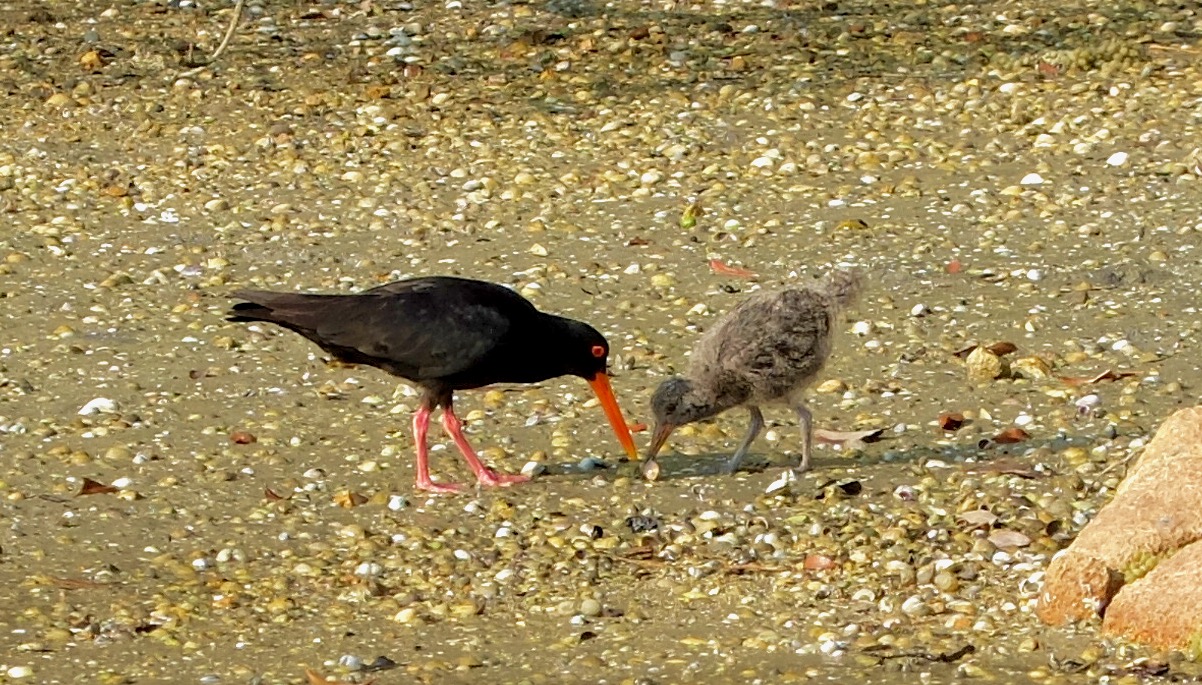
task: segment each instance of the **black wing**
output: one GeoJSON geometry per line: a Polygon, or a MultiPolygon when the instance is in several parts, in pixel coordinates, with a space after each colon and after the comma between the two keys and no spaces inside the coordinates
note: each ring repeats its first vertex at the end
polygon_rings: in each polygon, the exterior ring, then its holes
{"type": "Polygon", "coordinates": [[[444,277],[434,277],[395,282],[354,295],[316,295],[245,290],[234,294],[253,303],[235,305],[231,320],[258,320],[272,322],[298,332],[344,361],[377,366],[397,375],[417,381],[457,375],[472,368],[505,342],[505,338],[536,311],[528,301],[507,288],[479,281],[444,277]]]}

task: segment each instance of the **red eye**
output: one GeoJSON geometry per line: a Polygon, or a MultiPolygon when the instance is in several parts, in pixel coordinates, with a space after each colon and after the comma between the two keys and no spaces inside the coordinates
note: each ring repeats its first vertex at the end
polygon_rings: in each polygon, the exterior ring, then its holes
{"type": "Polygon", "coordinates": [[[594,345],[591,349],[592,355],[597,358],[602,358],[606,356],[607,352],[605,347],[601,345],[594,345]]]}

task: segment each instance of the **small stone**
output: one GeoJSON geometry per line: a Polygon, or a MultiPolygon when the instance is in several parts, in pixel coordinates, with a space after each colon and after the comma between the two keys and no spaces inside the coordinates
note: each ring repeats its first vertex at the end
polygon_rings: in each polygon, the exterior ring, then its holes
{"type": "Polygon", "coordinates": [[[1029,173],[1020,180],[1020,185],[1028,186],[1029,185],[1042,185],[1045,181],[1041,175],[1037,173],[1029,173]]]}
{"type": "Polygon", "coordinates": [[[1077,399],[1074,403],[1079,414],[1084,415],[1090,414],[1101,405],[1101,398],[1096,394],[1089,394],[1077,399]]]}
{"type": "Polygon", "coordinates": [[[839,379],[829,379],[819,384],[815,389],[816,393],[823,394],[842,393],[847,391],[848,387],[846,383],[839,379]]]}
{"type": "Polygon", "coordinates": [[[595,457],[588,456],[583,458],[578,462],[577,467],[580,471],[589,472],[587,471],[599,470],[607,468],[607,464],[602,460],[595,457]]]}
{"type": "Polygon", "coordinates": [[[1106,161],[1106,165],[1114,167],[1123,166],[1128,161],[1129,157],[1128,153],[1120,151],[1113,153],[1106,161]]]}
{"type": "Polygon", "coordinates": [[[970,380],[979,381],[991,381],[1004,375],[1005,369],[1003,360],[984,346],[978,346],[969,355],[966,360],[966,366],[970,380]]]}
{"type": "Polygon", "coordinates": [[[48,107],[57,109],[71,106],[75,104],[74,100],[68,95],[64,93],[56,93],[47,98],[44,104],[48,107]]]}
{"type": "Polygon", "coordinates": [[[1050,378],[1052,374],[1052,370],[1050,366],[1043,358],[1031,356],[1017,359],[1011,364],[1011,370],[1014,375],[1031,380],[1042,380],[1050,378]]]}
{"type": "Polygon", "coordinates": [[[79,415],[86,416],[102,413],[110,414],[118,412],[118,403],[112,399],[101,397],[97,397],[87,402],[78,412],[79,415]]]}
{"type": "Polygon", "coordinates": [[[595,617],[601,615],[602,607],[600,602],[592,598],[587,598],[581,602],[580,609],[580,613],[587,617],[595,617]]]}
{"type": "Polygon", "coordinates": [[[640,177],[640,183],[645,186],[652,186],[657,184],[665,178],[663,173],[656,169],[653,169],[643,173],[640,177]]]}

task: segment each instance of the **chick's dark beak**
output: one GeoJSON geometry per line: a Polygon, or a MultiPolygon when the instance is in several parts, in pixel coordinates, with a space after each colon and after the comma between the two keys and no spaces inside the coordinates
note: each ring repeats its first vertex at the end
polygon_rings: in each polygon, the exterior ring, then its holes
{"type": "Polygon", "coordinates": [[[647,449],[645,458],[648,460],[654,459],[662,448],[671,434],[678,426],[668,422],[657,422],[649,445],[647,449]]]}

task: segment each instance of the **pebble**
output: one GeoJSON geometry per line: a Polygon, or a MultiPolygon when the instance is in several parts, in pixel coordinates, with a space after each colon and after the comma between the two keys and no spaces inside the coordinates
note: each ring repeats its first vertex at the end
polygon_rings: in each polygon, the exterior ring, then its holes
{"type": "Polygon", "coordinates": [[[546,465],[537,461],[528,461],[523,466],[520,471],[521,474],[533,478],[541,475],[546,472],[546,465]]]}
{"type": "Polygon", "coordinates": [[[118,403],[111,399],[103,397],[96,397],[83,405],[77,413],[82,416],[88,416],[103,413],[109,414],[116,413],[119,408],[118,403]]]}
{"type": "Polygon", "coordinates": [[[1079,414],[1088,414],[1092,412],[1101,405],[1101,399],[1099,395],[1095,394],[1089,394],[1077,399],[1074,403],[1079,414]]]}
{"type": "Polygon", "coordinates": [[[338,662],[339,666],[352,671],[358,671],[363,669],[364,664],[362,659],[355,655],[345,654],[339,657],[338,662]]]}
{"type": "Polygon", "coordinates": [[[596,470],[608,469],[608,465],[604,460],[590,456],[586,456],[577,463],[578,470],[586,472],[596,470]]]}
{"type": "Polygon", "coordinates": [[[658,170],[653,169],[643,173],[640,177],[640,183],[645,186],[653,186],[661,182],[664,178],[664,174],[658,170]]]}

